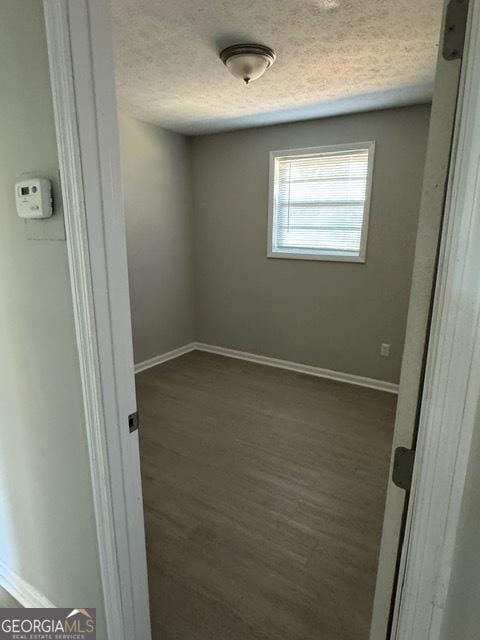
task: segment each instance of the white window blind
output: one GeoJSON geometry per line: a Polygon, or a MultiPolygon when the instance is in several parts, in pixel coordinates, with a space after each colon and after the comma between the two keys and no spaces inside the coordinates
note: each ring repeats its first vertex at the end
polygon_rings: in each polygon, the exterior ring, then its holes
{"type": "Polygon", "coordinates": [[[373,143],[364,143],[364,147],[345,148],[344,146],[326,150],[310,150],[306,153],[273,154],[273,184],[271,208],[271,256],[279,255],[286,257],[311,257],[319,259],[362,260],[364,256],[372,160],[373,143]]]}

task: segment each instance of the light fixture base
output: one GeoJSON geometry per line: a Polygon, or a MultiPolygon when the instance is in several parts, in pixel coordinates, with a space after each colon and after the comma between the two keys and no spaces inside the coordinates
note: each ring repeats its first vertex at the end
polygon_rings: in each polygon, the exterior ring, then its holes
{"type": "Polygon", "coordinates": [[[224,64],[235,77],[242,78],[247,85],[252,81],[260,77],[274,62],[276,58],[275,52],[269,47],[264,45],[247,43],[248,44],[238,44],[232,45],[222,50],[220,56],[224,64]]]}

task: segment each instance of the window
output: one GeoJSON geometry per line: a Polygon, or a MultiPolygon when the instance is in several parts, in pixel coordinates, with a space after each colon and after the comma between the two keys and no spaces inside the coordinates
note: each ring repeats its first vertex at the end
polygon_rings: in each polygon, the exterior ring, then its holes
{"type": "Polygon", "coordinates": [[[268,257],[365,262],[369,207],[374,151],[374,141],[337,146],[270,152],[269,248],[268,257]]]}

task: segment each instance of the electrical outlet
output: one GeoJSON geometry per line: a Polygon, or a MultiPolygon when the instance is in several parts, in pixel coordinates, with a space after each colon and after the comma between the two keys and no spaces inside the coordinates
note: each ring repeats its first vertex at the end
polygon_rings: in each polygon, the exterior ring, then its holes
{"type": "Polygon", "coordinates": [[[380,355],[383,357],[389,357],[390,355],[390,343],[383,343],[381,344],[380,355]]]}

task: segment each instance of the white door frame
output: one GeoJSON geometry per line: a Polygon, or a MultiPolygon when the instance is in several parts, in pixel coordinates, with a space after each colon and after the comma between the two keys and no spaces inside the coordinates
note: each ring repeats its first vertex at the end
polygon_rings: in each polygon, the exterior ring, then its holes
{"type": "Polygon", "coordinates": [[[440,638],[447,599],[473,433],[480,416],[480,189],[480,0],[470,0],[470,13],[462,73],[462,93],[459,104],[453,157],[446,202],[424,388],[419,425],[419,436],[411,497],[408,513],[406,541],[402,553],[402,562],[405,572],[397,594],[392,638],[396,640],[436,640],[440,638]]]}
{"type": "Polygon", "coordinates": [[[151,640],[143,511],[141,490],[138,433],[129,431],[129,415],[136,412],[136,405],[123,205],[120,183],[119,149],[111,35],[108,3],[104,0],[43,0],[65,217],[67,243],[76,332],[83,390],[86,425],[107,630],[109,640],[151,640]]]}
{"type": "MultiPolygon", "coordinates": [[[[150,640],[143,517],[139,487],[138,434],[128,434],[126,419],[135,409],[124,225],[121,197],[116,106],[110,29],[107,0],[44,0],[44,4],[67,231],[67,240],[89,446],[101,569],[109,640],[150,640]]],[[[480,319],[480,289],[477,285],[480,263],[480,163],[480,0],[470,0],[472,18],[466,46],[465,69],[466,90],[458,130],[458,150],[453,166],[440,259],[414,481],[409,513],[409,544],[404,547],[405,579],[397,601],[397,623],[392,637],[398,640],[439,640],[452,563],[454,544],[480,388],[480,339],[477,329],[480,319]]]]}
{"type": "Polygon", "coordinates": [[[443,53],[446,29],[448,0],[444,0],[444,13],[441,26],[437,63],[421,197],[407,321],[390,465],[390,481],[388,482],[370,633],[370,640],[385,640],[392,621],[390,614],[395,596],[395,589],[398,582],[403,580],[404,565],[399,562],[399,547],[407,533],[405,526],[406,511],[409,496],[391,480],[394,467],[396,449],[401,446],[409,449],[416,446],[419,412],[425,373],[425,356],[431,321],[431,301],[435,282],[439,239],[441,235],[445,206],[445,196],[449,183],[449,168],[456,140],[454,133],[463,93],[462,59],[445,59],[443,53]]]}

